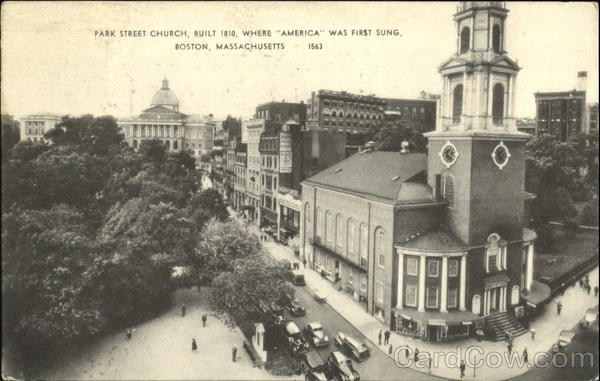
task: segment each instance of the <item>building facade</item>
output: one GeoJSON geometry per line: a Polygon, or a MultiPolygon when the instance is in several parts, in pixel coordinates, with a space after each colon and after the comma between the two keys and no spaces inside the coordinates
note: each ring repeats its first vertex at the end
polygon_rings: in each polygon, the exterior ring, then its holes
{"type": "Polygon", "coordinates": [[[20,119],[20,137],[22,141],[26,140],[36,142],[47,142],[47,139],[44,138],[44,134],[55,127],[61,120],[61,116],[54,114],[32,114],[20,119]]]}
{"type": "Polygon", "coordinates": [[[516,336],[527,332],[522,323],[530,308],[544,302],[550,295],[548,287],[534,280],[534,249],[535,233],[526,227],[528,201],[533,197],[524,191],[525,145],[530,136],[517,130],[513,114],[514,86],[519,67],[506,54],[503,36],[508,11],[503,2],[461,2],[454,17],[459,42],[454,55],[439,67],[444,84],[436,130],[425,135],[429,138],[428,154],[408,153],[406,144],[401,152],[375,152],[369,148],[304,181],[302,193],[303,212],[301,237],[303,253],[312,266],[340,285],[371,313],[402,334],[428,340],[452,340],[466,337],[481,329],[490,340],[502,339],[507,328],[516,336]]]}
{"type": "Polygon", "coordinates": [[[422,133],[424,133],[435,130],[437,101],[436,99],[409,99],[381,98],[386,102],[385,111],[385,120],[390,121],[403,121],[408,122],[422,133]]]}
{"type": "Polygon", "coordinates": [[[212,116],[188,115],[179,111],[179,100],[173,91],[169,89],[168,81],[164,79],[161,87],[153,96],[150,107],[135,117],[118,119],[117,123],[124,133],[126,142],[136,150],[143,140],[159,140],[163,142],[169,151],[176,152],[188,149],[198,162],[200,157],[211,152],[213,148],[214,130],[214,124],[212,120],[212,116]]]}
{"type": "Polygon", "coordinates": [[[586,111],[586,92],[582,91],[572,90],[573,91],[535,93],[537,121],[537,129],[538,135],[549,134],[554,136],[564,142],[571,136],[586,131],[585,119],[586,111]]]}
{"type": "Polygon", "coordinates": [[[255,223],[259,223],[261,219],[260,215],[261,197],[261,155],[259,149],[261,134],[266,131],[266,119],[262,118],[254,118],[242,122],[242,129],[244,132],[242,141],[247,144],[247,151],[248,155],[247,162],[247,198],[249,209],[248,216],[251,221],[255,223]]]}

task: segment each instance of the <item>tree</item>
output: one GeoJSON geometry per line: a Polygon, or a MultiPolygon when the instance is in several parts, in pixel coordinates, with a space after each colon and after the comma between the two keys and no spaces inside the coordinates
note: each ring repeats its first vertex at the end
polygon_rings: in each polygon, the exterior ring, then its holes
{"type": "Polygon", "coordinates": [[[294,296],[294,288],[285,280],[289,279],[289,274],[279,265],[268,258],[263,254],[257,254],[244,258],[240,258],[234,261],[231,270],[222,273],[213,280],[209,296],[209,301],[211,308],[221,315],[226,322],[239,325],[246,334],[254,327],[254,323],[268,321],[270,316],[263,306],[267,306],[278,301],[286,294],[294,296]]]}
{"type": "Polygon", "coordinates": [[[192,196],[189,202],[188,207],[190,215],[192,215],[198,229],[202,229],[207,222],[212,218],[214,218],[218,221],[223,222],[229,218],[229,213],[225,204],[219,192],[213,189],[208,189],[197,193],[192,196]]]}
{"type": "Polygon", "coordinates": [[[233,269],[233,263],[236,259],[256,255],[260,250],[261,246],[256,236],[247,232],[236,221],[220,222],[214,219],[206,225],[202,231],[202,239],[197,246],[195,252],[192,264],[197,274],[209,282],[223,272],[231,272],[233,269]]]}
{"type": "Polygon", "coordinates": [[[1,146],[2,164],[10,158],[12,149],[20,140],[20,135],[19,122],[14,120],[12,116],[6,115],[1,115],[1,146]]]}
{"type": "Polygon", "coordinates": [[[166,147],[162,141],[155,139],[149,140],[143,140],[140,144],[139,149],[142,159],[144,163],[148,163],[157,168],[162,167],[165,163],[168,155],[166,147]]]}
{"type": "Polygon", "coordinates": [[[420,123],[401,119],[386,121],[375,127],[370,130],[369,134],[373,134],[373,140],[375,141],[377,150],[384,151],[393,151],[397,152],[401,150],[401,143],[405,141],[409,143],[409,152],[416,152],[425,153],[427,148],[427,140],[420,131],[425,127],[420,123]]]}
{"type": "Polygon", "coordinates": [[[87,152],[94,155],[108,155],[111,147],[123,145],[124,137],[114,118],[110,116],[93,117],[92,115],[86,115],[74,118],[69,116],[63,117],[62,121],[56,125],[54,129],[48,131],[44,136],[56,145],[74,145],[87,152]]]}

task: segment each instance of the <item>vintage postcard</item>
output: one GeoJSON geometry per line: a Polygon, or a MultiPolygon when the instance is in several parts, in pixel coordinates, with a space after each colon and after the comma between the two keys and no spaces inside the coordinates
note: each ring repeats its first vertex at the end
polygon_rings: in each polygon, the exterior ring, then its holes
{"type": "Polygon", "coordinates": [[[459,1],[449,2],[37,1],[5,1],[1,7],[2,219],[2,379],[89,380],[597,380],[599,372],[598,133],[598,4],[594,2],[459,1]]]}

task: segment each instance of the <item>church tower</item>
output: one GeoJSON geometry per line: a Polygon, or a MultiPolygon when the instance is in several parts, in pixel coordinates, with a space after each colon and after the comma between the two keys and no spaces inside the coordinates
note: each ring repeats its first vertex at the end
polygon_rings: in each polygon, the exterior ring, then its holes
{"type": "Polygon", "coordinates": [[[508,306],[519,303],[521,288],[529,288],[529,279],[525,281],[523,269],[525,202],[525,145],[530,135],[517,131],[514,114],[514,99],[517,73],[521,68],[507,56],[506,38],[508,10],[504,2],[494,1],[459,2],[454,18],[457,41],[455,53],[438,68],[444,83],[439,109],[436,130],[426,134],[429,140],[428,153],[428,183],[436,192],[436,197],[447,201],[445,225],[470,248],[468,255],[468,298],[473,297],[473,313],[486,315],[494,311],[505,311],[508,306]]]}

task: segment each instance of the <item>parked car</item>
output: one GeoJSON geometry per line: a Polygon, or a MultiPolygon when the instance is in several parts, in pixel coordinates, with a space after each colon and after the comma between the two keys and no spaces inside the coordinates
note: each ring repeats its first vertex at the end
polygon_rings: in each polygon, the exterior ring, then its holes
{"type": "Polygon", "coordinates": [[[305,309],[301,306],[297,300],[286,294],[282,299],[280,302],[283,307],[294,317],[303,316],[306,314],[305,309]]]}
{"type": "Polygon", "coordinates": [[[286,321],[283,325],[284,334],[287,340],[289,350],[295,355],[298,355],[305,352],[309,350],[309,345],[304,338],[301,331],[298,327],[295,322],[291,321],[286,321]]]}
{"type": "Polygon", "coordinates": [[[575,332],[568,330],[564,330],[560,332],[558,340],[558,348],[561,352],[562,351],[571,343],[576,334],[575,332]]]}
{"type": "Polygon", "coordinates": [[[304,271],[302,270],[293,270],[292,273],[292,284],[299,286],[303,286],[306,285],[305,279],[304,276],[304,271]]]}
{"type": "Polygon", "coordinates": [[[305,381],[328,381],[327,372],[327,367],[320,354],[316,351],[308,351],[302,355],[305,366],[305,381]]]}
{"type": "Polygon", "coordinates": [[[339,351],[335,351],[330,353],[325,362],[329,368],[331,374],[328,374],[328,378],[343,381],[359,381],[360,377],[359,373],[355,370],[350,359],[349,359],[339,351]]]}
{"type": "Polygon", "coordinates": [[[352,356],[356,361],[360,362],[365,360],[370,357],[370,353],[369,349],[366,344],[342,332],[338,332],[338,334],[334,340],[334,344],[344,351],[352,356]]]}
{"type": "Polygon", "coordinates": [[[597,308],[595,309],[591,308],[586,311],[586,313],[583,318],[580,322],[580,326],[583,328],[590,328],[594,321],[598,319],[598,313],[597,308]]]}
{"type": "Polygon", "coordinates": [[[326,301],[326,297],[322,292],[322,291],[316,288],[314,289],[313,290],[315,295],[314,296],[315,300],[316,300],[319,302],[324,302],[326,301]]]}
{"type": "Polygon", "coordinates": [[[278,264],[286,270],[290,270],[291,271],[293,269],[291,261],[290,261],[287,259],[282,259],[278,261],[278,264]]]}
{"type": "Polygon", "coordinates": [[[329,337],[325,333],[323,328],[320,322],[310,322],[304,327],[304,331],[309,341],[316,347],[324,347],[329,345],[329,337]]]}

